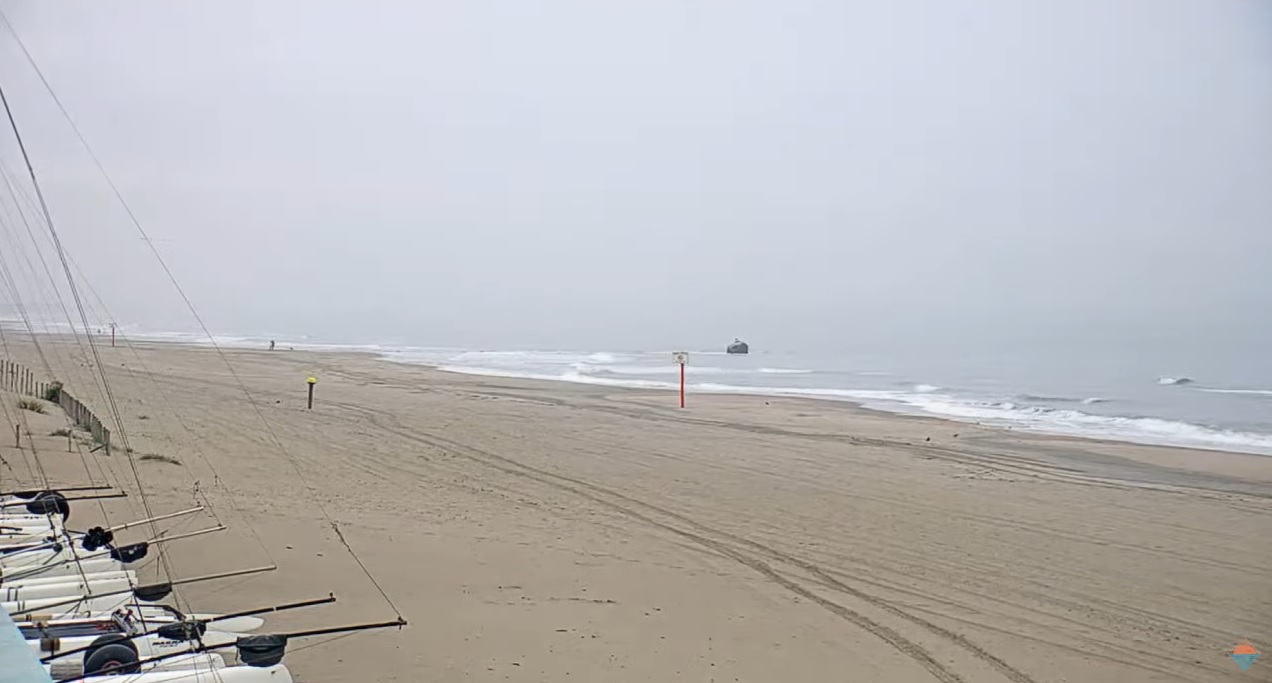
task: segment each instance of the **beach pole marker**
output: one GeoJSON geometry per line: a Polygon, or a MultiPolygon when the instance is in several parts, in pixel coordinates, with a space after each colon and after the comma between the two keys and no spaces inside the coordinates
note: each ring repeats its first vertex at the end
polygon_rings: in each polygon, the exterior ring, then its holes
{"type": "Polygon", "coordinates": [[[313,405],[314,388],[317,382],[317,377],[309,376],[306,381],[308,386],[308,403],[307,405],[308,409],[312,409],[313,405]]]}
{"type": "Polygon", "coordinates": [[[688,359],[688,352],[673,352],[674,361],[679,365],[679,375],[680,379],[679,386],[679,404],[680,408],[685,408],[685,370],[688,359]]]}

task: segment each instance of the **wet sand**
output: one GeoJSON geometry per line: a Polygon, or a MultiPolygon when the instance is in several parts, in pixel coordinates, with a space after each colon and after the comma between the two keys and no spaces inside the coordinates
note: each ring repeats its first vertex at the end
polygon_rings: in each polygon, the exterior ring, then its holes
{"type": "MultiPolygon", "coordinates": [[[[394,619],[395,612],[342,546],[331,520],[411,626],[334,640],[294,642],[287,661],[301,681],[648,681],[1109,682],[1265,680],[1270,662],[1243,673],[1223,654],[1242,637],[1272,649],[1272,458],[1039,436],[938,420],[882,414],[836,403],[751,397],[691,396],[684,411],[670,394],[448,374],[357,355],[229,351],[236,378],[214,350],[166,345],[100,350],[149,506],[158,514],[206,500],[231,531],[171,545],[170,558],[177,575],[190,575],[277,563],[277,572],[181,590],[182,603],[201,611],[226,611],[337,594],[339,604],[269,617],[275,630],[394,619]],[[317,376],[316,407],[305,410],[305,377],[317,376]]],[[[67,439],[46,435],[65,423],[59,414],[17,413],[8,395],[2,417],[32,432],[21,452],[0,438],[5,486],[16,476],[29,483],[30,444],[55,482],[118,481],[134,495],[102,506],[114,523],[145,514],[118,431],[112,457],[67,453],[67,439]]],[[[111,422],[79,348],[49,340],[45,353],[71,390],[111,422]]],[[[103,512],[93,503],[80,503],[71,525],[95,524],[103,512]]],[[[167,526],[185,532],[217,523],[210,515],[167,526]]],[[[38,371],[41,361],[15,341],[10,352],[38,371]]]]}

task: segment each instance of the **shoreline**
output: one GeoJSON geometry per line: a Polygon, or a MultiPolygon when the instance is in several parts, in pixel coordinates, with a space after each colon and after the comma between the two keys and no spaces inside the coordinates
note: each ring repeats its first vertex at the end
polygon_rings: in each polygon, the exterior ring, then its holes
{"type": "MultiPolygon", "coordinates": [[[[1272,457],[1256,453],[1139,442],[1029,430],[994,424],[958,420],[939,415],[893,411],[844,399],[723,392],[688,392],[686,412],[707,410],[711,415],[725,418],[730,407],[796,406],[806,425],[834,431],[837,414],[860,426],[863,422],[878,427],[865,437],[894,438],[894,431],[911,431],[916,424],[932,435],[933,442],[904,442],[899,445],[918,447],[948,445],[958,438],[992,444],[1004,451],[1029,448],[1043,466],[1069,468],[1076,465],[1089,470],[1085,474],[1162,487],[1191,486],[1272,498],[1272,457]],[[892,424],[906,427],[900,430],[887,429],[892,424]]],[[[309,356],[319,359],[356,359],[423,375],[429,381],[450,384],[497,385],[537,394],[562,394],[592,398],[627,397],[623,400],[678,414],[673,390],[447,370],[433,365],[395,360],[375,350],[269,350],[220,347],[180,342],[143,342],[133,346],[178,347],[234,356],[247,354],[262,360],[280,356],[309,356]]]]}
{"type": "MultiPolygon", "coordinates": [[[[945,415],[912,407],[902,403],[828,395],[813,395],[798,389],[785,390],[761,387],[736,387],[725,390],[704,389],[687,383],[686,394],[696,396],[736,396],[760,399],[806,401],[817,404],[848,405],[861,410],[897,416],[930,419],[957,425],[969,425],[1018,433],[1112,444],[1122,444],[1262,457],[1272,457],[1272,450],[1237,450],[1219,445],[1171,443],[1164,440],[1140,439],[1092,435],[1052,428],[1015,424],[1005,419],[995,420],[945,415]]],[[[586,381],[511,373],[502,373],[492,370],[449,367],[392,358],[383,353],[369,352],[386,362],[427,368],[443,373],[554,384],[577,385],[627,391],[642,391],[675,394],[677,387],[627,386],[620,379],[612,382],[586,381]]],[[[1180,423],[1208,429],[1215,428],[1189,423],[1180,423]]]]}
{"type": "MultiPolygon", "coordinates": [[[[1174,443],[1169,441],[1116,435],[1098,435],[992,419],[964,418],[927,411],[901,403],[833,395],[806,394],[800,388],[787,392],[764,387],[737,387],[726,390],[705,390],[688,384],[687,396],[710,397],[742,397],[758,399],[807,401],[817,405],[851,407],[858,410],[904,418],[930,419],[951,425],[996,430],[1006,433],[1113,446],[1123,445],[1165,449],[1187,453],[1208,453],[1259,458],[1272,458],[1272,452],[1253,448],[1244,450],[1218,444],[1174,443]]],[[[422,368],[449,375],[543,383],[549,385],[593,387],[599,389],[674,394],[676,387],[637,386],[623,380],[581,381],[549,376],[528,376],[524,373],[447,366],[397,357],[393,348],[372,344],[314,343],[300,342],[301,348],[287,348],[286,341],[273,351],[256,347],[260,340],[249,337],[222,337],[222,342],[215,344],[205,339],[165,339],[145,335],[129,339],[124,343],[136,346],[171,346],[181,348],[204,349],[222,353],[325,354],[369,358],[394,365],[422,368]],[[224,343],[225,338],[236,341],[224,343]]],[[[65,342],[73,338],[65,333],[38,333],[40,337],[65,342]]],[[[1191,460],[1190,456],[1165,458],[1173,463],[1191,460]]],[[[446,349],[440,347],[431,351],[472,352],[462,349],[446,349]]],[[[1178,423],[1208,429],[1218,429],[1191,423],[1178,423]]],[[[1232,471],[1245,472],[1252,468],[1238,467],[1232,471]]],[[[424,347],[402,347],[419,350],[424,347]]]]}
{"type": "MultiPolygon", "coordinates": [[[[790,430],[795,435],[814,428],[824,435],[833,435],[846,424],[872,427],[863,435],[841,434],[846,441],[856,438],[889,440],[891,444],[917,448],[937,448],[975,440],[979,445],[991,444],[1003,450],[1031,450],[1042,465],[1068,468],[1077,465],[1091,468],[1086,474],[1165,487],[1192,486],[1272,498],[1272,458],[1261,454],[1143,443],[1014,429],[998,425],[959,421],[935,415],[895,412],[843,400],[792,396],[716,393],[689,393],[685,413],[725,418],[733,408],[794,407],[802,423],[790,430]],[[908,440],[896,434],[920,430],[933,441],[908,440]]],[[[376,357],[375,362],[405,365],[444,377],[470,378],[475,385],[489,385],[501,380],[506,386],[541,394],[563,393],[596,398],[622,397],[619,401],[637,403],[671,415],[679,414],[674,391],[602,385],[543,379],[454,372],[429,366],[401,363],[376,357]]]]}
{"type": "MultiPolygon", "coordinates": [[[[1103,433],[1091,426],[1066,426],[1061,422],[1005,417],[964,416],[933,410],[896,397],[853,397],[851,393],[905,394],[899,390],[835,389],[812,387],[778,387],[737,385],[723,386],[700,381],[689,383],[686,388],[688,395],[798,399],[830,404],[847,404],[866,410],[901,416],[927,417],[957,424],[999,428],[1005,431],[1093,441],[1219,453],[1272,457],[1272,445],[1223,443],[1219,438],[1272,439],[1272,434],[1237,430],[1194,422],[1143,415],[1107,415],[1085,411],[1080,408],[1038,408],[1038,414],[1069,413],[1097,422],[1123,421],[1133,426],[1145,422],[1210,432],[1207,437],[1161,436],[1111,432],[1103,433]]],[[[635,391],[676,392],[675,383],[658,380],[619,379],[580,376],[573,378],[490,368],[448,365],[445,361],[422,361],[404,354],[451,352],[458,353],[562,353],[588,355],[589,351],[478,351],[445,347],[388,346],[375,344],[300,342],[282,342],[274,353],[321,353],[369,355],[389,363],[426,368],[452,374],[621,389],[635,391]]],[[[157,333],[130,338],[128,343],[169,345],[230,351],[263,351],[268,339],[234,336],[182,339],[175,333],[157,333]]],[[[1001,403],[963,397],[974,407],[981,402],[992,407],[1001,403]]],[[[69,339],[65,333],[38,333],[49,339],[69,339]]],[[[928,385],[915,385],[920,393],[939,388],[928,385]]],[[[642,355],[649,352],[625,351],[616,353],[642,355]]]]}
{"type": "MultiPolygon", "coordinates": [[[[1106,415],[1082,410],[1081,406],[1070,408],[1039,408],[1039,414],[1071,413],[1100,424],[1099,428],[1091,426],[1070,426],[1046,420],[1031,423],[1018,417],[963,416],[931,409],[897,397],[853,397],[851,393],[906,394],[897,390],[844,389],[809,387],[775,387],[739,385],[715,388],[711,383],[698,380],[687,385],[687,393],[697,395],[740,396],[788,398],[852,405],[868,410],[898,415],[930,417],[954,423],[997,427],[1008,431],[1160,447],[1272,457],[1272,445],[1223,443],[1220,439],[1228,438],[1272,440],[1272,434],[1238,430],[1188,421],[1142,415],[1106,415]],[[1123,421],[1133,429],[1144,422],[1209,432],[1205,437],[1161,436],[1098,431],[1105,428],[1108,420],[1123,421]]],[[[387,362],[431,368],[443,372],[484,377],[528,380],[644,391],[678,391],[672,381],[553,376],[486,368],[448,365],[446,361],[424,361],[413,358],[409,354],[447,352],[466,353],[562,353],[589,355],[589,351],[477,351],[454,348],[397,347],[371,344],[303,343],[297,348],[285,349],[283,343],[277,352],[342,353],[372,354],[387,362]]],[[[232,342],[218,346],[223,349],[260,350],[257,339],[248,337],[226,337],[232,342]]],[[[214,347],[208,340],[142,339],[143,343],[154,343],[214,347]]],[[[960,400],[970,401],[970,405],[998,406],[1002,403],[955,396],[960,400]]],[[[921,394],[937,387],[917,385],[921,394]]],[[[615,353],[642,355],[650,352],[625,351],[615,353]]]]}
{"type": "MultiPolygon", "coordinates": [[[[60,412],[16,414],[25,427],[22,450],[0,440],[1,476],[23,480],[32,452],[56,484],[115,483],[129,498],[76,508],[76,525],[140,519],[139,487],[158,513],[208,503],[216,514],[175,527],[195,529],[223,521],[230,531],[168,546],[178,577],[276,564],[280,571],[226,584],[189,586],[179,596],[193,611],[222,613],[338,592],[338,611],[271,615],[271,630],[386,620],[397,610],[412,624],[400,632],[295,648],[287,662],[298,679],[318,683],[358,680],[500,681],[580,680],[615,683],[637,680],[863,680],[898,683],[938,679],[996,683],[1139,683],[1219,679],[1232,674],[1224,650],[1242,637],[1266,644],[1272,547],[1253,541],[1272,526],[1272,460],[1262,457],[1035,435],[808,399],[697,395],[683,411],[667,393],[565,383],[463,375],[386,361],[372,354],[224,350],[233,373],[210,347],[141,343],[98,350],[134,454],[91,452],[83,439],[55,435],[67,424],[60,412]],[[306,377],[318,377],[314,407],[306,408],[306,377]]],[[[75,345],[41,340],[44,353],[75,395],[101,409],[91,389],[96,371],[75,345]]],[[[5,350],[33,369],[41,362],[28,343],[11,340],[5,350]]]]}

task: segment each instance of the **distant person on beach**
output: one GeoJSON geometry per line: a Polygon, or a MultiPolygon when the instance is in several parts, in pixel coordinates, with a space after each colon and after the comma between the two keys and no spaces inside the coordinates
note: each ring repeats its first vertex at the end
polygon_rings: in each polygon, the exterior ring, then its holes
{"type": "Polygon", "coordinates": [[[270,340],[269,345],[269,350],[273,351],[274,350],[276,345],[274,340],[270,340]]]}

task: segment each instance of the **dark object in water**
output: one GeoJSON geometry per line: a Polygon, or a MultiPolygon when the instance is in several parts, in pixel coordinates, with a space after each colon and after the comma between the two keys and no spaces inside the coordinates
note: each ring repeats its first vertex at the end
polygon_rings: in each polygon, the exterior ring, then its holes
{"type": "Polygon", "coordinates": [[[725,351],[729,354],[749,354],[749,346],[744,342],[735,338],[734,342],[728,345],[725,351]]]}

